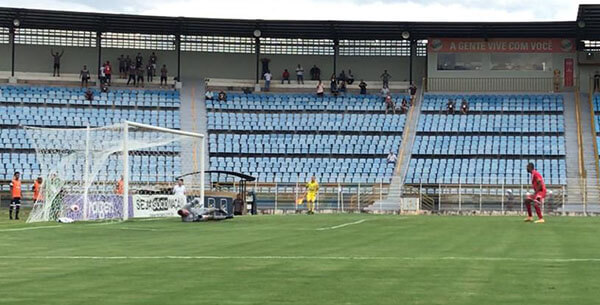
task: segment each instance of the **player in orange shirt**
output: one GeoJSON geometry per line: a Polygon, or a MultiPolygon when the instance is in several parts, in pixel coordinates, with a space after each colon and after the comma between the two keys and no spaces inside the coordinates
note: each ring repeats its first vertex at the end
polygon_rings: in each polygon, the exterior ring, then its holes
{"type": "Polygon", "coordinates": [[[43,180],[42,177],[38,177],[34,182],[32,189],[33,193],[33,200],[34,204],[42,203],[44,199],[41,190],[43,180]]]}
{"type": "Polygon", "coordinates": [[[20,210],[22,194],[21,187],[20,172],[15,172],[12,180],[10,184],[11,195],[12,199],[9,210],[9,219],[13,220],[12,214],[14,208],[15,210],[15,219],[18,220],[19,218],[19,210],[20,210]]]}
{"type": "Polygon", "coordinates": [[[124,182],[123,177],[122,175],[119,181],[118,181],[116,186],[115,189],[115,194],[119,195],[123,195],[124,191],[124,182]]]}

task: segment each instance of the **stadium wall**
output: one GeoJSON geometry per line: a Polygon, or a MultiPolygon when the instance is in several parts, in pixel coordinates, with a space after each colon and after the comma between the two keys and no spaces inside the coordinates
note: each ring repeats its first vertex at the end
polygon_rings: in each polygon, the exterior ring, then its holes
{"type": "MultiPolygon", "coordinates": [[[[15,45],[15,70],[19,72],[33,72],[52,73],[53,63],[50,50],[65,50],[61,63],[61,73],[78,73],[85,63],[93,74],[97,69],[97,48],[69,47],[59,47],[32,45],[15,45]]],[[[194,52],[181,52],[181,72],[183,79],[187,76],[244,79],[255,79],[255,54],[241,54],[194,52]]],[[[383,70],[387,69],[392,76],[392,80],[399,81],[408,80],[409,57],[351,56],[339,56],[337,64],[337,72],[352,70],[356,79],[378,80],[383,70]]],[[[270,68],[276,80],[280,79],[282,71],[287,68],[295,80],[295,68],[299,62],[305,68],[305,80],[310,78],[309,70],[315,63],[321,70],[322,79],[327,80],[333,71],[333,58],[329,56],[295,55],[262,55],[270,59],[270,68]]],[[[102,61],[110,60],[118,73],[118,67],[117,58],[122,54],[134,57],[139,51],[143,54],[145,63],[152,50],[102,48],[102,61]]],[[[171,76],[176,75],[177,59],[176,51],[155,51],[158,57],[159,65],[166,64],[171,76]]],[[[1,44],[0,49],[0,56],[4,59],[0,61],[0,71],[11,71],[11,49],[10,44],[1,44]]],[[[425,75],[426,61],[425,57],[414,57],[413,62],[413,79],[419,79],[425,75]]]]}

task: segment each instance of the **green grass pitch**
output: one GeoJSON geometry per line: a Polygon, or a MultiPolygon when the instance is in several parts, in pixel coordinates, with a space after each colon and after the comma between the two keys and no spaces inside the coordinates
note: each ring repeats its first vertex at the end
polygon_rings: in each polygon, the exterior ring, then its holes
{"type": "Polygon", "coordinates": [[[217,223],[182,223],[175,219],[105,223],[79,223],[71,224],[41,223],[32,225],[8,220],[5,209],[0,215],[0,304],[88,304],[420,304],[598,304],[600,300],[600,218],[550,217],[545,225],[522,223],[522,217],[481,217],[365,215],[360,214],[249,216],[217,223]]]}

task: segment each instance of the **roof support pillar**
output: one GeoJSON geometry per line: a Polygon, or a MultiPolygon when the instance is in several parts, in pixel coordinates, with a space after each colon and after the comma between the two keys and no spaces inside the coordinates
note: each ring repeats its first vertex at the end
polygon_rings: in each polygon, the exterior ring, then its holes
{"type": "Polygon", "coordinates": [[[409,84],[412,84],[413,80],[413,59],[415,55],[416,41],[417,40],[411,39],[410,41],[410,45],[409,66],[409,84]]]}
{"type": "Polygon", "coordinates": [[[175,43],[176,43],[177,59],[177,82],[181,82],[181,35],[177,33],[175,43]]]}
{"type": "Polygon", "coordinates": [[[14,77],[15,75],[15,28],[13,25],[10,29],[9,36],[11,47],[11,77],[14,77]]]}
{"type": "Polygon", "coordinates": [[[96,40],[98,55],[98,61],[97,70],[98,78],[100,81],[100,69],[102,65],[102,40],[101,38],[102,34],[99,30],[97,33],[96,31],[96,40]]]}
{"type": "Polygon", "coordinates": [[[255,84],[259,84],[260,77],[259,72],[260,52],[260,39],[259,37],[255,37],[255,52],[256,56],[255,63],[255,84]]]}
{"type": "Polygon", "coordinates": [[[334,39],[334,44],[333,48],[334,52],[333,57],[333,74],[336,75],[337,75],[337,58],[339,54],[339,41],[336,37],[336,39],[334,39]]]}

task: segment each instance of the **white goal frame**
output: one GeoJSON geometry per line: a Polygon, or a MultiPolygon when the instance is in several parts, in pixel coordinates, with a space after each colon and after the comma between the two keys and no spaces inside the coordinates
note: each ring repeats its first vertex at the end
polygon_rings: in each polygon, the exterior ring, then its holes
{"type": "Polygon", "coordinates": [[[127,220],[129,217],[129,172],[129,154],[128,139],[129,127],[136,127],[159,132],[168,133],[184,136],[199,138],[200,140],[199,150],[198,154],[199,158],[200,185],[201,199],[204,200],[205,196],[205,151],[205,135],[198,133],[191,132],[172,129],[139,123],[128,121],[123,121],[123,146],[122,150],[123,164],[123,178],[124,182],[123,187],[123,220],[127,220]]]}

